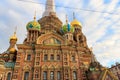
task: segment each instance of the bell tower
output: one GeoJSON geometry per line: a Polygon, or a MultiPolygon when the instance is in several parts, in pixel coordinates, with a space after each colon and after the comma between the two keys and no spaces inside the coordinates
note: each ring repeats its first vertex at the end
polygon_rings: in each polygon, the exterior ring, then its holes
{"type": "Polygon", "coordinates": [[[46,2],[46,6],[45,11],[42,16],[42,18],[37,21],[41,24],[41,32],[43,33],[47,33],[51,32],[60,33],[60,30],[62,26],[62,21],[57,17],[55,9],[55,4],[54,0],[47,0],[46,2]]]}
{"type": "Polygon", "coordinates": [[[55,17],[56,14],[55,9],[55,5],[54,0],[47,0],[46,4],[46,8],[44,13],[43,14],[43,18],[45,16],[54,15],[55,17]]]}

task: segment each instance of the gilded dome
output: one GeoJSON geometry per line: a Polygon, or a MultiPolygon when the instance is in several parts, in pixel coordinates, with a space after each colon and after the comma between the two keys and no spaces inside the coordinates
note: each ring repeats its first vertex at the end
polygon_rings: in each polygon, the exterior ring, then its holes
{"type": "Polygon", "coordinates": [[[11,53],[13,53],[17,50],[15,48],[11,48],[9,51],[11,53]]]}
{"type": "Polygon", "coordinates": [[[35,20],[34,21],[30,21],[27,25],[26,27],[28,31],[30,29],[40,30],[40,28],[41,28],[39,23],[35,20]]]}
{"type": "Polygon", "coordinates": [[[14,35],[10,37],[10,40],[16,40],[17,41],[16,31],[15,33],[14,31],[14,35]]]}
{"type": "Polygon", "coordinates": [[[64,33],[68,32],[72,32],[73,34],[74,30],[74,26],[73,28],[70,24],[65,24],[64,26],[63,24],[62,30],[64,33]]]}
{"type": "Polygon", "coordinates": [[[82,25],[78,20],[74,19],[71,23],[72,26],[76,26],[76,25],[81,27],[82,25]]]}

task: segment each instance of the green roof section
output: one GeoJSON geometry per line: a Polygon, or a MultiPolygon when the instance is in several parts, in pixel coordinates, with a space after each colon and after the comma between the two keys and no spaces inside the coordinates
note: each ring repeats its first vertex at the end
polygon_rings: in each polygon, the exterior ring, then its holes
{"type": "Polygon", "coordinates": [[[34,21],[29,22],[26,27],[28,31],[30,29],[40,30],[41,26],[40,25],[37,21],[34,20],[34,21]]]}
{"type": "Polygon", "coordinates": [[[14,68],[15,64],[15,62],[5,62],[5,67],[8,68],[14,68]]]}

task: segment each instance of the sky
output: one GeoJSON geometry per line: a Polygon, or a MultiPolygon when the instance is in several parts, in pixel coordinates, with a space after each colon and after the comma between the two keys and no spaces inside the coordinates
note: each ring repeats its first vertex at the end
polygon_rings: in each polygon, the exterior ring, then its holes
{"type": "MultiPolygon", "coordinates": [[[[57,15],[62,22],[65,23],[66,17],[65,17],[67,13],[68,17],[70,23],[73,19],[73,11],[75,14],[76,19],[80,21],[82,25],[82,30],[84,34],[85,34],[87,38],[87,42],[89,47],[93,47],[93,52],[95,55],[98,61],[104,66],[105,66],[109,67],[117,62],[120,62],[120,13],[120,0],[73,0],[55,0],[55,4],[59,6],[63,6],[68,7],[75,8],[77,9],[72,9],[61,7],[56,7],[56,11],[57,15]],[[99,11],[97,12],[91,12],[93,11],[99,11]],[[90,11],[85,11],[87,10],[92,10],[90,11]],[[85,10],[80,10],[83,9],[85,10]],[[108,13],[103,13],[106,12],[108,13]]],[[[26,37],[27,32],[26,30],[26,26],[28,22],[33,20],[34,13],[36,10],[37,19],[40,19],[45,9],[45,6],[46,0],[23,0],[26,1],[30,1],[38,3],[44,3],[42,4],[37,4],[28,2],[24,2],[19,0],[4,0],[0,1],[0,53],[4,52],[9,46],[9,39],[15,30],[16,25],[17,26],[17,30],[18,44],[22,44],[23,41],[26,37]]]]}

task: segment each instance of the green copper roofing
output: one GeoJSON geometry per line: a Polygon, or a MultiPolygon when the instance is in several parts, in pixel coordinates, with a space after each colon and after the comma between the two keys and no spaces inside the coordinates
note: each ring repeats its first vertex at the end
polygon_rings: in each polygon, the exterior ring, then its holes
{"type": "Polygon", "coordinates": [[[40,30],[40,28],[41,28],[39,23],[38,22],[34,20],[34,21],[29,22],[26,27],[28,29],[26,30],[33,29],[40,30]]]}
{"type": "Polygon", "coordinates": [[[8,68],[14,68],[15,64],[14,62],[5,62],[5,67],[8,68]]]}

